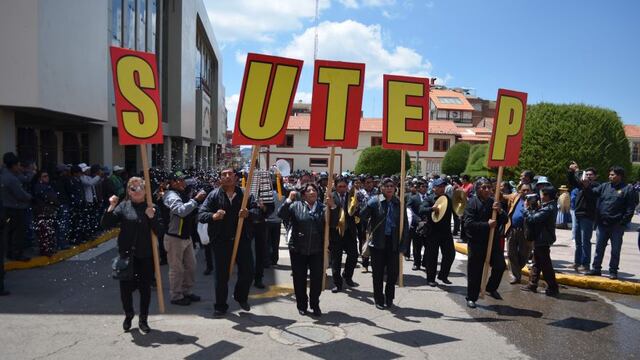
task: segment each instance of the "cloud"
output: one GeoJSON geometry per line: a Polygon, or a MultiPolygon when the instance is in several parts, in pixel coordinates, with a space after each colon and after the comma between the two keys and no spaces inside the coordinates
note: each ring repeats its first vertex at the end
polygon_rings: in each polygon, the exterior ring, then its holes
{"type": "MultiPolygon", "coordinates": [[[[221,43],[248,40],[263,42],[273,42],[277,33],[299,30],[303,28],[303,21],[315,18],[315,1],[285,0],[272,1],[264,0],[236,0],[232,1],[212,0],[204,0],[208,13],[210,21],[217,37],[221,43]]],[[[322,11],[330,7],[330,0],[320,0],[318,10],[322,11]]]]}
{"type": "MultiPolygon", "coordinates": [[[[351,20],[340,22],[324,22],[320,24],[318,30],[319,44],[318,58],[345,61],[366,63],[366,86],[372,88],[382,88],[382,74],[410,75],[414,76],[429,77],[432,66],[430,62],[413,49],[401,46],[396,46],[392,48],[385,48],[382,36],[381,27],[377,25],[367,25],[351,20]]],[[[307,29],[301,34],[294,37],[292,41],[279,51],[280,56],[303,59],[307,65],[313,63],[314,26],[307,29]]]]}
{"type": "Polygon", "coordinates": [[[381,7],[395,5],[396,1],[394,0],[363,0],[357,1],[359,0],[338,0],[342,5],[348,8],[356,9],[362,7],[381,7]]]}
{"type": "Polygon", "coordinates": [[[359,7],[357,0],[339,0],[340,3],[344,6],[348,8],[354,8],[354,9],[359,7]]]}

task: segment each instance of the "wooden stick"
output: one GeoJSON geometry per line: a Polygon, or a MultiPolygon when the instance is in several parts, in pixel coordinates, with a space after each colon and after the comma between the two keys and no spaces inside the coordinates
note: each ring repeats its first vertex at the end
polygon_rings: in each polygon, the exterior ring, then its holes
{"type": "MultiPolygon", "coordinates": [[[[405,165],[406,150],[402,149],[401,152],[401,163],[400,186],[400,213],[399,236],[399,242],[398,246],[400,247],[402,243],[403,229],[404,224],[405,204],[405,190],[406,164],[405,165]]],[[[403,274],[403,270],[404,254],[399,251],[399,266],[398,283],[399,287],[404,287],[403,274]]]]}
{"type": "MultiPolygon", "coordinates": [[[[482,276],[480,294],[480,298],[484,298],[485,290],[488,280],[488,275],[493,244],[493,240],[495,232],[496,227],[490,229],[487,247],[487,251],[484,264],[482,276]]],[[[498,172],[495,194],[494,198],[494,202],[499,202],[501,193],[500,192],[500,185],[502,181],[503,173],[503,166],[500,166],[498,172]]],[[[497,211],[493,210],[491,219],[496,221],[497,217],[497,211]]]]}
{"type": "MultiPolygon", "coordinates": [[[[151,237],[155,277],[156,281],[158,302],[159,310],[161,314],[165,314],[165,309],[161,274],[160,270],[159,257],[158,242],[157,235],[151,230],[151,237]]],[[[148,207],[153,207],[149,169],[149,165],[147,151],[147,144],[140,144],[141,157],[142,161],[145,184],[145,193],[148,207]]]]}
{"type": "MultiPolygon", "coordinates": [[[[323,266],[322,289],[326,289],[327,281],[327,272],[329,261],[329,253],[330,223],[330,209],[326,208],[325,213],[324,238],[324,249],[323,266]]],[[[329,172],[328,177],[329,177],[326,191],[325,196],[330,195],[332,196],[333,186],[333,172],[334,166],[335,148],[333,145],[331,148],[329,160],[329,172]]],[[[317,199],[323,201],[327,206],[325,199],[317,199]]]]}
{"type": "MultiPolygon", "coordinates": [[[[246,186],[244,190],[240,209],[244,209],[247,207],[247,203],[251,193],[250,194],[256,162],[259,153],[260,145],[252,145],[252,155],[250,164],[249,169],[248,177],[246,181],[246,186]]],[[[244,217],[239,217],[237,226],[231,259],[229,267],[229,278],[233,271],[234,266],[236,259],[239,244],[242,233],[242,230],[244,221],[244,217]]]]}

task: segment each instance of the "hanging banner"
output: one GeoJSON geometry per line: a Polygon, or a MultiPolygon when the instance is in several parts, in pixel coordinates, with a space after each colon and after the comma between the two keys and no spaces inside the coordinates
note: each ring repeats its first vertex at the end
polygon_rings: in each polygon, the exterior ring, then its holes
{"type": "Polygon", "coordinates": [[[383,126],[382,147],[389,149],[424,151],[428,150],[429,95],[429,79],[423,78],[393,75],[384,75],[383,104],[383,126]]]}
{"type": "Polygon", "coordinates": [[[249,53],[247,57],[244,76],[236,116],[235,128],[232,141],[233,145],[278,145],[284,142],[287,123],[297,87],[302,67],[304,61],[286,58],[249,53]]]}
{"type": "Polygon", "coordinates": [[[502,89],[498,89],[498,94],[490,148],[488,159],[488,167],[492,168],[502,166],[509,167],[518,165],[525,123],[527,97],[527,93],[520,92],[502,89]]]}
{"type": "Polygon", "coordinates": [[[364,85],[365,64],[320,60],[315,61],[311,117],[310,122],[309,147],[324,147],[335,146],[354,149],[358,147],[358,140],[364,85]]]}
{"type": "Polygon", "coordinates": [[[114,47],[110,47],[115,98],[116,115],[118,127],[119,145],[149,144],[159,144],[163,142],[163,138],[160,97],[156,58],[155,54],[114,47]]]}

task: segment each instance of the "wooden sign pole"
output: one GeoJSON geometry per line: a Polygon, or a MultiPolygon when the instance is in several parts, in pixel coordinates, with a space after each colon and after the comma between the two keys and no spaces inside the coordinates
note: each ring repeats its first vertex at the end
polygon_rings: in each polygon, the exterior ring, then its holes
{"type": "MultiPolygon", "coordinates": [[[[399,242],[398,246],[400,247],[402,243],[404,222],[405,206],[405,188],[406,166],[405,159],[406,155],[406,151],[404,148],[401,152],[401,163],[400,186],[400,212],[399,235],[399,242]]],[[[404,287],[403,274],[403,270],[404,254],[399,251],[399,265],[398,284],[400,287],[404,287]]]]}
{"type": "MultiPolygon", "coordinates": [[[[246,186],[243,191],[243,197],[240,209],[246,209],[248,201],[250,194],[256,162],[259,152],[261,145],[252,145],[252,155],[250,164],[249,169],[248,177],[246,181],[246,186]]],[[[239,244],[242,233],[243,224],[245,218],[239,217],[237,226],[236,231],[232,253],[231,260],[229,267],[229,277],[231,276],[236,259],[239,244]]]]}
{"type": "MultiPolygon", "coordinates": [[[[329,250],[330,228],[330,209],[326,208],[325,211],[324,239],[324,245],[323,268],[322,289],[326,289],[327,283],[327,272],[329,261],[329,250]]],[[[335,148],[333,145],[331,148],[329,160],[329,169],[327,189],[325,194],[325,198],[327,195],[332,196],[333,186],[333,172],[334,168],[335,148]]],[[[326,207],[326,199],[321,199],[325,204],[326,207]]]]}
{"type": "MultiPolygon", "coordinates": [[[[165,314],[165,309],[161,274],[160,270],[159,257],[158,242],[157,235],[151,230],[151,235],[153,258],[155,277],[156,281],[158,302],[159,310],[161,314],[165,314]]],[[[141,159],[142,159],[145,187],[145,193],[148,207],[153,207],[149,169],[149,165],[147,151],[147,144],[140,144],[141,159]]]]}
{"type": "MultiPolygon", "coordinates": [[[[485,290],[488,280],[488,275],[493,244],[493,240],[497,226],[490,229],[487,247],[487,251],[486,255],[483,269],[481,285],[480,294],[480,298],[484,298],[485,290]]],[[[503,166],[500,166],[498,171],[495,194],[494,198],[494,202],[499,202],[501,193],[500,192],[500,185],[502,181],[503,173],[503,166]]],[[[491,220],[497,220],[497,211],[493,209],[491,220]]]]}

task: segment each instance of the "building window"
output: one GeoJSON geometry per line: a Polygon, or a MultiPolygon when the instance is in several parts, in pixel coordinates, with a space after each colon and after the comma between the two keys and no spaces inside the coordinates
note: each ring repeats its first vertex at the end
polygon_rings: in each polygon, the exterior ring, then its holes
{"type": "Polygon", "coordinates": [[[136,49],[140,51],[146,51],[146,35],[147,11],[147,4],[146,0],[137,0],[137,8],[136,41],[136,49]]]}
{"type": "Polygon", "coordinates": [[[434,139],[434,151],[437,152],[446,152],[449,148],[450,140],[448,139],[434,139]]]}
{"type": "Polygon", "coordinates": [[[448,118],[447,113],[447,111],[443,110],[438,110],[437,113],[437,118],[440,119],[446,119],[448,118]]]}
{"type": "Polygon", "coordinates": [[[309,161],[309,167],[327,167],[328,165],[328,159],[324,158],[310,158],[309,161]]]}
{"type": "Polygon", "coordinates": [[[115,46],[122,47],[122,28],[123,30],[122,22],[123,24],[122,0],[112,0],[112,17],[111,34],[112,32],[111,44],[115,46]]]}
{"type": "Polygon", "coordinates": [[[158,2],[157,0],[149,0],[148,3],[147,34],[147,51],[152,53],[156,53],[156,42],[157,20],[156,22],[158,2]]]}
{"type": "Polygon", "coordinates": [[[287,148],[293,148],[294,146],[294,136],[291,134],[286,134],[285,136],[285,140],[282,145],[278,145],[278,147],[287,148]]]}
{"type": "Polygon", "coordinates": [[[640,162],[640,143],[636,142],[633,143],[632,154],[632,162],[640,162]]]}
{"type": "Polygon", "coordinates": [[[290,166],[290,169],[294,169],[293,165],[294,163],[294,162],[293,158],[277,158],[276,161],[280,160],[284,160],[288,162],[290,166]]]}
{"type": "Polygon", "coordinates": [[[381,146],[382,144],[382,137],[372,136],[371,139],[371,146],[381,146]]]}
{"type": "Polygon", "coordinates": [[[463,119],[472,119],[472,113],[470,112],[463,112],[462,114],[463,119]]]}
{"type": "Polygon", "coordinates": [[[439,96],[438,99],[442,104],[463,104],[462,100],[460,98],[454,97],[449,97],[439,96]]]}
{"type": "Polygon", "coordinates": [[[125,48],[134,49],[135,43],[135,27],[136,23],[135,8],[135,4],[136,0],[126,0],[126,10],[124,19],[125,21],[124,25],[123,38],[123,47],[125,48]]]}

